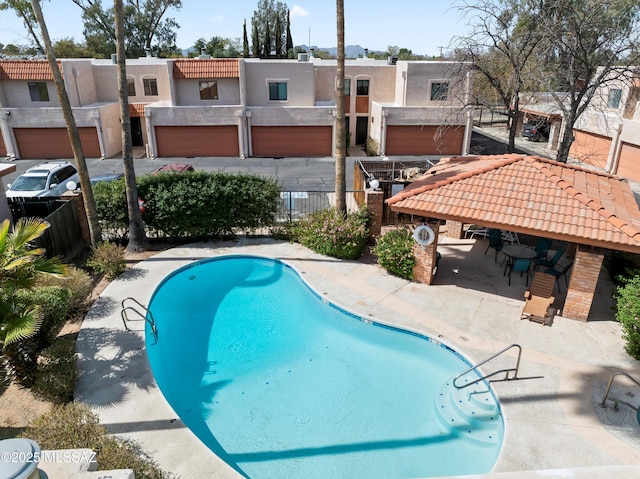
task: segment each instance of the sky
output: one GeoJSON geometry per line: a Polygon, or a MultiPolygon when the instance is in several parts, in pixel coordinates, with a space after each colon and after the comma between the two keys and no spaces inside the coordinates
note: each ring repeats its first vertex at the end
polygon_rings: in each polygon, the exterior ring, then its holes
{"type": "MultiPolygon", "coordinates": [[[[414,54],[439,55],[442,48],[445,52],[454,36],[468,33],[467,21],[454,6],[455,0],[344,0],[345,16],[345,45],[359,45],[372,51],[386,51],[389,45],[410,49],[414,54]]],[[[258,0],[182,0],[183,7],[179,10],[170,10],[167,16],[175,19],[181,28],[177,31],[177,44],[180,49],[190,48],[201,36],[207,40],[215,36],[226,38],[242,38],[244,19],[250,36],[251,17],[258,4],[258,0]]],[[[294,45],[314,45],[320,47],[336,47],[335,1],[331,0],[297,0],[293,2],[285,2],[291,11],[291,31],[294,45]]],[[[81,11],[71,0],[45,0],[41,2],[49,34],[53,41],[71,37],[77,42],[83,42],[81,11]]],[[[11,11],[0,11],[0,43],[26,45],[31,44],[21,20],[11,11]]],[[[110,0],[103,0],[103,5],[111,5],[110,0]]]]}

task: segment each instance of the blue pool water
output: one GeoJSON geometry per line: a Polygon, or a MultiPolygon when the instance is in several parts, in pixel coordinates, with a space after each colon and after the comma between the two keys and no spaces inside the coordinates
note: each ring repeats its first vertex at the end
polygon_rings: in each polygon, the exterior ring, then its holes
{"type": "Polygon", "coordinates": [[[294,269],[277,260],[248,256],[225,256],[192,264],[169,275],[156,289],[149,306],[156,322],[159,340],[156,344],[147,330],[147,352],[158,387],[181,419],[212,451],[247,478],[405,478],[485,473],[491,471],[500,451],[504,427],[499,407],[490,391],[452,390],[449,379],[470,367],[464,359],[449,348],[426,337],[371,323],[327,302],[309,288],[294,269]]]}

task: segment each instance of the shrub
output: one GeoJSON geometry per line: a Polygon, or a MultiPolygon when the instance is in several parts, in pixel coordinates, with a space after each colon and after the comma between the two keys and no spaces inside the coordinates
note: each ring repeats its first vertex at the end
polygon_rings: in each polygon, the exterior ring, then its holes
{"type": "Polygon", "coordinates": [[[75,312],[84,309],[92,291],[93,287],[92,280],[89,274],[85,271],[79,268],[72,266],[68,266],[66,276],[42,275],[36,280],[36,287],[41,286],[58,286],[70,290],[69,307],[70,312],[75,312]]]}
{"type": "Polygon", "coordinates": [[[92,186],[98,215],[103,235],[114,240],[121,240],[127,237],[129,222],[126,195],[125,178],[109,182],[99,182],[92,186]]]}
{"type": "Polygon", "coordinates": [[[385,270],[392,274],[408,280],[413,280],[413,270],[415,263],[415,258],[413,252],[413,245],[414,241],[410,230],[406,228],[391,230],[379,237],[372,252],[377,256],[378,262],[385,270]]]}
{"type": "Polygon", "coordinates": [[[69,289],[58,286],[41,286],[21,293],[28,297],[30,301],[40,306],[42,313],[42,320],[40,327],[35,336],[39,350],[51,344],[54,340],[68,316],[70,308],[72,294],[69,289]]]}
{"type": "Polygon", "coordinates": [[[103,242],[92,248],[91,256],[87,262],[87,266],[97,272],[105,275],[108,280],[113,280],[123,273],[126,269],[125,248],[116,244],[108,242],[103,242]]]}
{"type": "Polygon", "coordinates": [[[133,469],[135,477],[139,479],[149,478],[157,479],[172,477],[160,469],[146,454],[142,453],[138,445],[132,441],[122,439],[108,435],[106,428],[100,424],[96,415],[92,413],[88,407],[81,403],[70,403],[62,406],[55,406],[51,411],[32,422],[21,435],[37,442],[42,449],[65,449],[88,448],[96,452],[99,470],[105,470],[123,468],[133,469]]]}
{"type": "Polygon", "coordinates": [[[640,275],[636,275],[630,278],[622,279],[622,285],[617,287],[615,296],[616,302],[616,318],[621,324],[623,332],[623,338],[626,342],[625,350],[636,359],[640,359],[640,275]]]}
{"type": "Polygon", "coordinates": [[[77,378],[77,374],[75,352],[75,338],[60,337],[54,341],[52,345],[41,352],[36,374],[31,389],[35,396],[54,403],[55,404],[64,404],[73,401],[73,394],[77,378]]]}
{"type": "Polygon", "coordinates": [[[360,257],[365,247],[368,236],[368,229],[370,214],[365,207],[355,212],[344,215],[334,207],[316,212],[303,219],[298,221],[295,226],[295,236],[298,242],[318,253],[341,259],[356,259],[360,257]]]}

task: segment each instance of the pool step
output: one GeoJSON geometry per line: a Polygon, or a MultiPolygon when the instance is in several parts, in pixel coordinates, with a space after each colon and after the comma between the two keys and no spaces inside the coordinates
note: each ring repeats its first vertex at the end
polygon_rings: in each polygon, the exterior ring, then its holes
{"type": "Polygon", "coordinates": [[[437,392],[435,401],[436,415],[440,424],[446,431],[463,436],[477,443],[489,445],[494,445],[498,444],[502,435],[503,423],[500,409],[495,398],[486,384],[481,383],[462,389],[454,388],[451,380],[444,383],[437,392]]]}

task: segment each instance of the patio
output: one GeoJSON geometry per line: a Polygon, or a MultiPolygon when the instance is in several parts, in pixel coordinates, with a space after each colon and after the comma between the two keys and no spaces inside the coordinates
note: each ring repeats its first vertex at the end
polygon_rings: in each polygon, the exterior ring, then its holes
{"type": "MultiPolygon", "coordinates": [[[[441,238],[439,249],[443,257],[433,285],[425,285],[389,276],[368,258],[357,261],[342,261],[318,255],[299,245],[265,239],[240,239],[234,242],[198,244],[172,249],[145,260],[114,282],[103,293],[85,320],[78,339],[78,361],[80,375],[75,398],[90,405],[110,431],[135,439],[166,470],[187,477],[237,478],[237,474],[205,448],[175,415],[156,386],[145,355],[141,333],[124,331],[119,308],[121,299],[132,295],[146,305],[158,283],[170,272],[197,259],[227,254],[253,254],[279,258],[294,266],[304,279],[324,297],[361,316],[438,337],[476,363],[515,342],[524,348],[519,377],[529,379],[493,383],[502,404],[506,427],[503,449],[493,473],[512,473],[510,477],[527,477],[519,472],[563,468],[565,476],[546,473],[546,477],[566,477],[567,468],[575,472],[575,478],[599,477],[636,478],[640,473],[640,427],[629,407],[616,412],[598,406],[610,377],[618,369],[640,378],[640,363],[624,353],[620,329],[608,308],[611,286],[603,276],[592,311],[593,319],[585,323],[556,316],[551,327],[519,319],[523,304],[524,278],[514,277],[509,288],[502,266],[488,252],[485,257],[486,240],[456,240],[441,238]]],[[[509,352],[482,370],[512,366],[516,357],[509,352]]],[[[619,383],[614,394],[638,393],[619,383]]]]}

